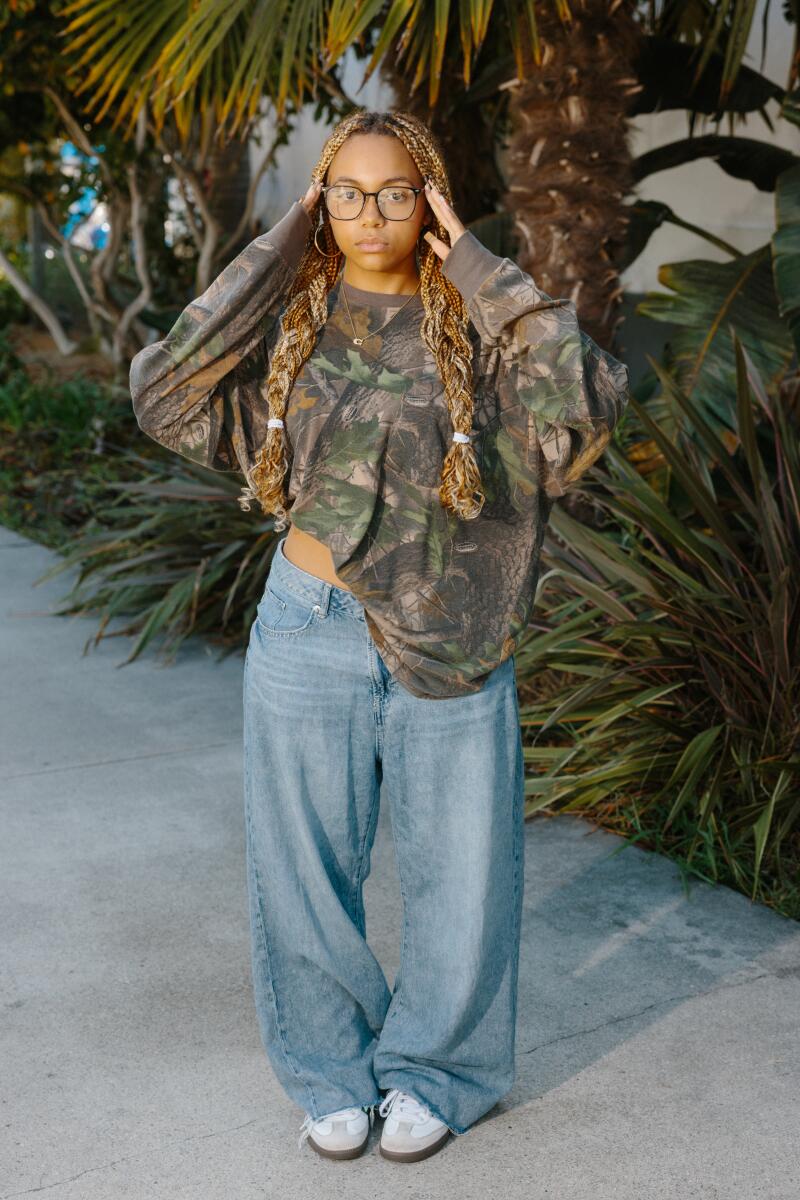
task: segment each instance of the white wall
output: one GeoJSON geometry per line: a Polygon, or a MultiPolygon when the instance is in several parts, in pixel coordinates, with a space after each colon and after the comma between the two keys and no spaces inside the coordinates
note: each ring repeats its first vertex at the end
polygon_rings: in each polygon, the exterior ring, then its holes
{"type": "MultiPolygon", "coordinates": [[[[643,200],[658,200],[668,205],[677,216],[714,234],[746,253],[767,242],[774,227],[774,194],[762,192],[748,182],[731,177],[712,160],[704,159],[660,172],[643,180],[634,193],[643,200]]],[[[697,258],[726,262],[730,255],[693,233],[668,223],[655,232],[643,253],[622,276],[622,284],[630,291],[664,290],[656,277],[659,264],[697,258]]],[[[788,81],[794,30],[783,18],[779,5],[772,3],[767,24],[765,61],[761,68],[762,3],[757,8],[744,63],[784,88],[788,81]]],[[[635,156],[689,136],[688,117],[682,110],[639,116],[633,123],[631,149],[635,156]]],[[[774,134],[758,113],[738,122],[732,133],[800,152],[800,137],[795,127],[778,116],[778,104],[772,101],[766,106],[775,130],[774,134]]],[[[705,117],[695,125],[694,135],[715,133],[715,126],[705,117]]],[[[727,118],[718,128],[721,136],[729,133],[727,118]]]]}

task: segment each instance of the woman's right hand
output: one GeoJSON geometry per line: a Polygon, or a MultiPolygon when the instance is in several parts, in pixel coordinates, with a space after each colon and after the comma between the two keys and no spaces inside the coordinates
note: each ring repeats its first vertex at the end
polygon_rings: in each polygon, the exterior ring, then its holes
{"type": "Polygon", "coordinates": [[[300,202],[311,217],[314,206],[318,200],[321,193],[322,184],[313,179],[304,195],[300,198],[300,202]]]}

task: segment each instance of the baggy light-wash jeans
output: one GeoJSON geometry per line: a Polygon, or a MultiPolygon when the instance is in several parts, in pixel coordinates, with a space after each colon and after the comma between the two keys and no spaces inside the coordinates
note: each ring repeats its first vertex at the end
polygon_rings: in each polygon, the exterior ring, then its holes
{"type": "Polygon", "coordinates": [[[284,1092],[315,1119],[339,1108],[377,1105],[390,1087],[411,1093],[460,1135],[510,1090],[515,1077],[515,1033],[523,874],[523,761],[514,657],[494,669],[481,691],[460,698],[418,698],[392,679],[368,631],[362,606],[352,593],[305,571],[285,558],[282,538],[276,546],[248,644],[244,673],[244,763],[247,866],[255,1005],[262,1043],[284,1092]],[[402,955],[392,991],[366,940],[363,884],[369,873],[382,779],[390,795],[392,832],[403,901],[402,955]]]}

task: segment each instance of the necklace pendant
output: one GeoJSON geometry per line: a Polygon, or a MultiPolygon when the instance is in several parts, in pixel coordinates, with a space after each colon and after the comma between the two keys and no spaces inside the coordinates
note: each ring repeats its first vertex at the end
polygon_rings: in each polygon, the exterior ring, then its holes
{"type": "Polygon", "coordinates": [[[364,338],[354,337],[352,340],[355,345],[361,345],[363,342],[364,338]]]}

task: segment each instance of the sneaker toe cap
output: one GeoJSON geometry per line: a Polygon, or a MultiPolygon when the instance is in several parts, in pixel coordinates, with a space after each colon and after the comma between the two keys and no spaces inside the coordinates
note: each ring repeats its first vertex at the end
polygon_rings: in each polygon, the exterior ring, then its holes
{"type": "Polygon", "coordinates": [[[389,1145],[393,1148],[400,1150],[410,1150],[422,1148],[441,1137],[447,1127],[443,1121],[433,1117],[424,1122],[405,1120],[390,1115],[385,1122],[382,1133],[382,1141],[385,1146],[389,1145]]]}
{"type": "Polygon", "coordinates": [[[369,1127],[369,1117],[364,1111],[347,1115],[328,1116],[315,1121],[311,1134],[312,1138],[320,1145],[334,1149],[341,1149],[356,1146],[363,1142],[368,1133],[369,1127]]]}

